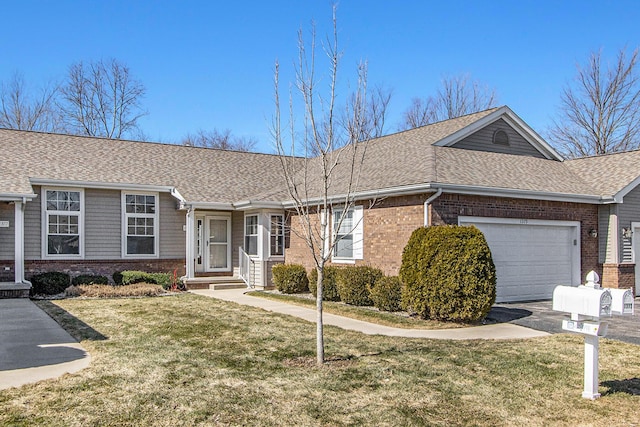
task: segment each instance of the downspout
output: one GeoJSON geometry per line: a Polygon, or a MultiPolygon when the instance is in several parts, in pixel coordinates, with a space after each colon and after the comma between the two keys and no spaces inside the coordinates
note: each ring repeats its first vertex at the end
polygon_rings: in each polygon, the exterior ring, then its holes
{"type": "Polygon", "coordinates": [[[442,188],[438,188],[437,192],[430,196],[424,203],[424,226],[426,227],[430,225],[429,222],[429,215],[428,213],[429,205],[434,201],[442,194],[443,190],[442,188]]]}

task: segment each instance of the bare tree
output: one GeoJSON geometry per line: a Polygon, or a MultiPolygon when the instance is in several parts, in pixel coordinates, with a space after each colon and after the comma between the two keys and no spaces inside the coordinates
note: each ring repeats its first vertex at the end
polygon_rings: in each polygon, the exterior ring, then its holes
{"type": "Polygon", "coordinates": [[[182,145],[189,146],[239,151],[252,151],[255,147],[258,141],[253,138],[247,137],[238,137],[233,135],[229,129],[222,131],[214,129],[209,131],[200,130],[194,134],[187,134],[182,141],[182,145]]]}
{"type": "Polygon", "coordinates": [[[354,195],[357,190],[370,132],[375,128],[369,120],[372,116],[368,110],[370,106],[366,92],[367,64],[359,64],[356,90],[348,102],[343,115],[348,126],[341,125],[336,105],[337,101],[336,91],[341,54],[338,48],[336,9],[334,5],[333,10],[333,33],[322,48],[329,61],[329,73],[326,91],[320,90],[317,84],[321,79],[316,76],[316,44],[315,25],[312,29],[309,52],[300,29],[298,35],[298,45],[299,55],[296,67],[296,80],[289,93],[289,116],[288,131],[283,131],[279,86],[279,64],[275,68],[275,97],[276,111],[272,126],[273,139],[282,164],[288,195],[291,201],[290,231],[305,242],[318,274],[316,304],[317,317],[316,344],[317,364],[324,364],[323,310],[323,283],[326,264],[330,261],[336,246],[340,240],[337,230],[355,227],[349,212],[355,205],[354,195]],[[301,100],[303,106],[297,116],[302,116],[302,130],[296,127],[296,110],[294,100],[301,100]]]}
{"type": "Polygon", "coordinates": [[[147,113],[142,108],[141,101],[146,91],[143,84],[132,77],[129,68],[114,59],[86,63],[78,62],[70,67],[66,82],[61,87],[61,101],[59,105],[63,116],[64,122],[68,132],[77,134],[119,139],[128,135],[135,135],[139,131],[138,120],[147,113]]]}
{"type": "Polygon", "coordinates": [[[578,66],[574,84],[566,87],[561,96],[560,116],[550,129],[548,137],[565,156],[572,157],[598,155],[640,148],[640,86],[636,69],[638,54],[637,48],[628,58],[624,50],[619,51],[616,62],[611,66],[603,67],[601,50],[591,54],[585,68],[578,66]]]}
{"type": "Polygon", "coordinates": [[[57,85],[48,85],[39,90],[39,93],[35,95],[28,89],[22,74],[16,72],[7,83],[0,86],[0,127],[11,129],[53,132],[60,130],[59,123],[59,116],[55,103],[55,98],[57,94],[57,85]]]}
{"type": "Polygon", "coordinates": [[[353,114],[348,114],[349,110],[359,102],[356,98],[359,94],[357,92],[352,94],[348,99],[341,124],[345,127],[346,131],[352,133],[356,128],[362,133],[359,138],[360,142],[370,138],[376,138],[384,135],[386,128],[386,119],[388,106],[391,100],[392,95],[392,91],[384,86],[378,85],[373,88],[366,100],[366,107],[363,113],[362,117],[354,118],[353,114]],[[362,123],[354,123],[354,120],[362,120],[362,123]]]}
{"type": "Polygon", "coordinates": [[[483,85],[476,80],[472,80],[468,74],[464,74],[455,76],[443,78],[440,87],[435,96],[424,99],[414,98],[410,107],[404,112],[402,121],[399,129],[409,129],[440,121],[454,118],[484,110],[495,106],[497,99],[495,90],[483,85]]]}

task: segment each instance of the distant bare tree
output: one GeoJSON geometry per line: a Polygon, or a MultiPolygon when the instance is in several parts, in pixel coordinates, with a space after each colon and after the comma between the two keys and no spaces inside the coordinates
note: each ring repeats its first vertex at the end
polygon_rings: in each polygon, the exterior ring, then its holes
{"type": "Polygon", "coordinates": [[[414,98],[411,106],[403,113],[403,120],[400,125],[400,129],[409,129],[440,121],[454,118],[484,110],[495,106],[497,99],[495,90],[475,80],[470,79],[468,73],[442,79],[441,86],[434,97],[424,99],[414,98]]]}
{"type": "Polygon", "coordinates": [[[258,142],[254,138],[233,136],[230,130],[228,129],[221,131],[214,129],[209,131],[200,130],[194,134],[187,134],[182,141],[182,145],[189,146],[239,151],[252,151],[258,142]]]}
{"type": "Polygon", "coordinates": [[[640,87],[637,70],[638,51],[636,48],[628,58],[624,50],[619,51],[616,62],[610,66],[602,66],[602,51],[591,53],[585,68],[577,66],[577,73],[573,84],[566,87],[561,96],[560,116],[549,131],[549,139],[566,157],[598,155],[640,148],[640,87]]]}
{"type": "MultiPolygon", "coordinates": [[[[359,65],[356,91],[348,100],[344,110],[337,108],[336,91],[338,83],[338,71],[342,56],[339,47],[335,4],[333,10],[333,32],[322,48],[329,62],[329,71],[326,79],[320,79],[316,74],[315,26],[308,46],[303,39],[302,30],[298,35],[298,59],[295,84],[290,87],[288,111],[289,119],[283,131],[279,86],[279,65],[275,67],[275,95],[276,111],[272,127],[274,142],[281,161],[288,196],[292,201],[290,231],[304,242],[314,263],[317,274],[316,317],[316,358],[318,366],[324,363],[323,304],[323,288],[325,269],[342,237],[338,232],[350,234],[358,224],[354,216],[355,196],[358,190],[367,146],[373,132],[384,127],[379,114],[370,113],[371,101],[366,92],[367,70],[366,62],[359,65]],[[300,100],[303,107],[298,113],[294,100],[300,100]],[[320,88],[319,81],[326,82],[327,86],[320,88]],[[301,123],[301,128],[296,128],[296,123],[301,123]]],[[[383,96],[385,107],[388,102],[388,97],[383,96]]]]}
{"type": "Polygon", "coordinates": [[[61,87],[61,99],[59,104],[67,131],[76,134],[118,139],[131,135],[136,135],[138,131],[138,120],[146,114],[141,105],[141,101],[146,91],[144,85],[132,77],[129,68],[115,59],[85,63],[79,62],[70,67],[66,81],[61,87]]]}
{"type": "MultiPolygon", "coordinates": [[[[356,92],[349,97],[342,124],[348,133],[353,133],[357,128],[361,133],[359,140],[362,141],[368,138],[376,138],[384,135],[386,128],[386,119],[388,106],[391,100],[392,94],[391,90],[383,86],[376,86],[369,94],[366,101],[365,109],[362,114],[357,115],[351,114],[346,114],[354,105],[358,105],[358,100],[355,98],[360,95],[356,92]],[[355,119],[362,120],[362,123],[356,123],[355,119]]],[[[363,64],[365,68],[367,64],[363,64]]]]}
{"type": "Polygon", "coordinates": [[[53,85],[46,86],[39,90],[37,94],[30,93],[22,74],[16,72],[11,78],[8,83],[0,85],[0,127],[11,129],[53,132],[60,130],[59,121],[59,115],[55,103],[55,98],[57,94],[57,86],[53,85]]]}

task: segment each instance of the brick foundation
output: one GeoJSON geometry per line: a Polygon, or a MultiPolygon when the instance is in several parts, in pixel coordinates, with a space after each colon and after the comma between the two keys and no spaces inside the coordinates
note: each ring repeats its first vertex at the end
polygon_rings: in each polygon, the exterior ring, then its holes
{"type": "Polygon", "coordinates": [[[625,289],[632,288],[635,296],[635,264],[604,264],[602,276],[600,281],[603,287],[616,288],[621,288],[625,289]]]}
{"type": "MultiPolygon", "coordinates": [[[[29,260],[25,261],[25,276],[27,280],[33,275],[52,271],[63,272],[68,274],[73,277],[83,274],[90,274],[107,276],[111,281],[113,272],[128,270],[138,270],[148,272],[161,272],[172,273],[176,268],[178,276],[185,275],[185,259],[133,259],[131,260],[29,260]]],[[[0,261],[0,265],[6,265],[7,261],[0,261]]]]}

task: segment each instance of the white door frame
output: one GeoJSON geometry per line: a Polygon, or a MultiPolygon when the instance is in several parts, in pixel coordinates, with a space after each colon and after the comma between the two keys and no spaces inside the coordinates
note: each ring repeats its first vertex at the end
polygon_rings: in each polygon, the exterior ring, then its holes
{"type": "Polygon", "coordinates": [[[227,272],[232,270],[232,257],[231,215],[218,214],[216,215],[206,215],[204,218],[204,241],[203,250],[204,268],[206,272],[227,272]],[[210,220],[225,220],[227,225],[227,239],[226,243],[227,249],[227,266],[223,268],[214,268],[210,267],[210,220]]]}

